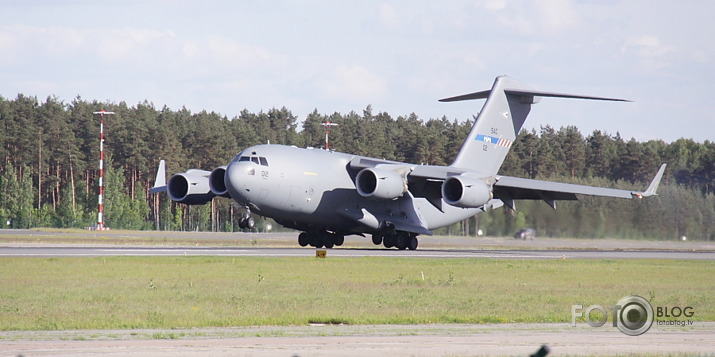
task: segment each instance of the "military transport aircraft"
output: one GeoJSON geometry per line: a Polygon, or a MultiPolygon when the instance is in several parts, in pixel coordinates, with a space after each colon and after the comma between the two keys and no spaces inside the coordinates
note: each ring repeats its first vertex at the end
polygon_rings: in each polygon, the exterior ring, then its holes
{"type": "Polygon", "coordinates": [[[167,191],[173,201],[188,204],[205,204],[216,196],[231,198],[247,210],[240,222],[241,228],[253,228],[252,212],[273,219],[283,226],[301,231],[297,240],[301,246],[330,247],[343,245],[345,235],[370,235],[374,244],[413,250],[418,246],[417,236],[473,216],[477,213],[505,205],[515,210],[514,200],[543,200],[554,208],[556,200],[575,200],[577,194],[631,199],[655,195],[665,168],[663,164],[648,188],[641,192],[536,180],[497,175],[498,171],[533,105],[542,97],[553,97],[616,101],[626,100],[538,91],[507,76],[500,76],[495,79],[492,89],[440,100],[446,102],[479,99],[487,99],[453,163],[448,166],[419,165],[359,156],[327,150],[268,144],[249,147],[238,153],[227,165],[208,171],[194,169],[175,174],[166,182],[164,161],[160,163],[153,192],[167,191]]]}

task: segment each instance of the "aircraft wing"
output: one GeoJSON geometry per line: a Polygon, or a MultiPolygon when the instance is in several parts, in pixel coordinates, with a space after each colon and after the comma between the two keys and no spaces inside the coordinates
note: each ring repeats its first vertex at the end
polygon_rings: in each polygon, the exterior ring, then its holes
{"type": "MultiPolygon", "coordinates": [[[[577,195],[586,195],[629,199],[646,197],[655,195],[667,164],[662,164],[648,188],[644,191],[625,190],[601,187],[546,181],[505,176],[497,176],[489,181],[493,182],[492,190],[495,200],[499,200],[509,207],[514,209],[514,200],[527,200],[534,199],[543,200],[555,209],[555,200],[577,200],[577,195]]],[[[415,165],[411,167],[411,171],[407,176],[410,186],[410,191],[417,197],[425,197],[436,207],[442,211],[441,185],[448,177],[469,174],[469,170],[446,166],[415,165]]],[[[380,165],[386,166],[393,164],[406,165],[398,162],[357,157],[350,163],[351,168],[358,169],[380,165]]]]}
{"type": "Polygon", "coordinates": [[[513,208],[513,200],[520,199],[540,199],[545,201],[551,206],[555,208],[555,200],[577,200],[577,194],[585,195],[620,198],[629,199],[646,197],[655,195],[667,164],[663,164],[660,168],[648,187],[645,191],[634,191],[582,185],[528,179],[505,176],[497,177],[497,180],[493,187],[494,198],[502,200],[508,207],[513,208]]]}

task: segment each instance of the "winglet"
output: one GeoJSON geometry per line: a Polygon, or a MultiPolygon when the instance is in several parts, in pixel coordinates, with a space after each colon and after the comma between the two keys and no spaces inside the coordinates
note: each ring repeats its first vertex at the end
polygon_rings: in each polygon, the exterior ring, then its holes
{"type": "Polygon", "coordinates": [[[648,187],[645,192],[639,193],[633,193],[634,197],[640,198],[652,196],[657,195],[656,191],[659,185],[665,170],[667,164],[662,164],[660,168],[648,187]]]}
{"type": "Polygon", "coordinates": [[[155,193],[162,192],[167,190],[166,184],[165,163],[164,159],[160,161],[154,185],[150,190],[150,193],[155,193]]]}

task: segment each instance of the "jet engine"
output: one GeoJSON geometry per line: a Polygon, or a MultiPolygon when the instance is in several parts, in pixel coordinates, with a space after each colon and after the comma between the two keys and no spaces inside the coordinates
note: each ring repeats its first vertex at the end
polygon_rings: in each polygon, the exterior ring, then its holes
{"type": "Polygon", "coordinates": [[[359,194],[364,197],[368,198],[389,200],[396,199],[403,195],[408,189],[406,180],[398,173],[394,171],[375,168],[365,168],[359,172],[356,178],[356,187],[359,194]]]}
{"type": "Polygon", "coordinates": [[[225,178],[226,170],[227,166],[221,166],[213,170],[209,176],[209,187],[212,193],[218,196],[229,198],[231,197],[227,190],[225,182],[225,178]]]}
{"type": "Polygon", "coordinates": [[[169,195],[172,200],[181,203],[196,205],[204,204],[210,201],[215,195],[211,190],[209,186],[209,172],[204,170],[199,170],[191,169],[184,173],[175,174],[168,180],[167,189],[169,195]]]}
{"type": "Polygon", "coordinates": [[[445,180],[441,190],[444,201],[453,206],[464,208],[478,208],[483,206],[493,198],[492,191],[482,180],[459,176],[453,176],[445,180]]]}

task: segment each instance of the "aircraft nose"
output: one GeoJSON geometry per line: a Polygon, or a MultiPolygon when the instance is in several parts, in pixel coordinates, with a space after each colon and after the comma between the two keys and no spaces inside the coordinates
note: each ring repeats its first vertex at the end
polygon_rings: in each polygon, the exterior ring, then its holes
{"type": "Polygon", "coordinates": [[[241,171],[240,165],[236,162],[227,165],[226,172],[224,177],[224,181],[227,191],[235,201],[243,197],[240,192],[241,175],[241,171]]]}

